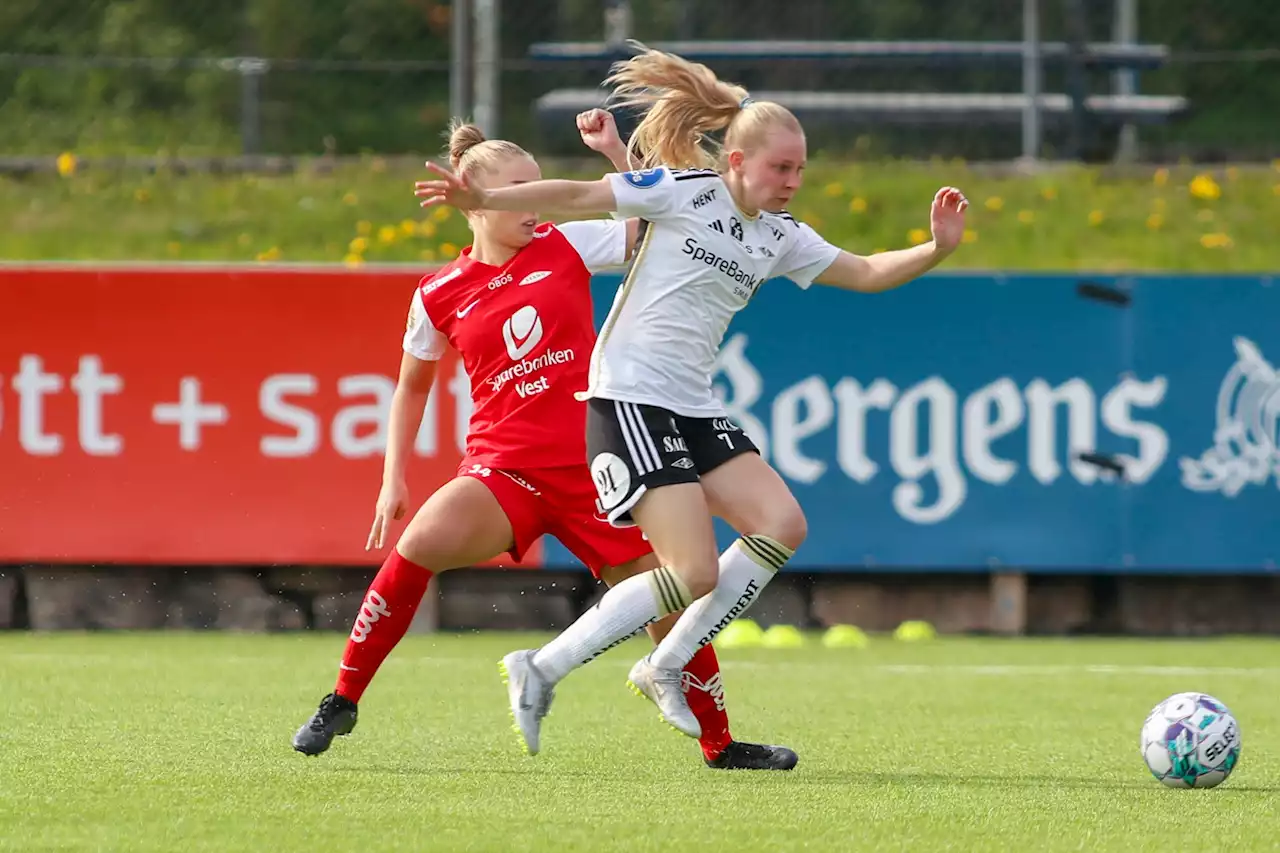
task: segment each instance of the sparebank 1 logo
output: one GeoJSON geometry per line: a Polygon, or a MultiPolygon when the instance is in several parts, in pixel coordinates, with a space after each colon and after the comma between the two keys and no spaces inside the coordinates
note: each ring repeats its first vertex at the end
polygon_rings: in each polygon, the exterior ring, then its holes
{"type": "Polygon", "coordinates": [[[1235,497],[1248,485],[1262,485],[1274,475],[1280,488],[1280,376],[1253,342],[1243,337],[1233,339],[1237,359],[1224,378],[1219,390],[1213,446],[1204,451],[1198,459],[1185,458],[1179,459],[1183,485],[1192,490],[1207,492],[1216,491],[1228,497],[1235,497]]]}
{"type": "Polygon", "coordinates": [[[1159,470],[1169,453],[1169,438],[1154,416],[1167,391],[1167,377],[1157,376],[1145,381],[1127,376],[1100,396],[1084,378],[1072,377],[1055,386],[1038,377],[1020,387],[1009,377],[995,377],[963,399],[943,375],[930,375],[903,389],[883,377],[864,383],[847,375],[830,384],[822,375],[811,375],[783,388],[765,403],[763,377],[747,356],[748,337],[740,332],[726,341],[718,358],[714,392],[775,468],[790,480],[810,486],[837,472],[862,485],[879,476],[885,458],[899,480],[891,492],[893,508],[900,516],[917,524],[939,523],[957,513],[967,501],[971,479],[1002,487],[1023,471],[1042,486],[1051,486],[1066,473],[1080,484],[1091,485],[1104,475],[1096,465],[1080,460],[1080,454],[1096,451],[1099,423],[1106,432],[1106,447],[1127,446],[1133,453],[1111,454],[1123,467],[1129,484],[1143,484],[1159,470]],[[875,417],[888,418],[888,447],[868,447],[868,423],[875,417]],[[835,427],[835,455],[815,455],[813,440],[835,427]],[[992,445],[1002,438],[1002,451],[1019,446],[1018,458],[1004,458],[992,445]],[[1065,410],[1066,440],[1059,440],[1059,415],[1065,410]],[[936,487],[930,496],[924,487],[931,478],[936,487]]]}

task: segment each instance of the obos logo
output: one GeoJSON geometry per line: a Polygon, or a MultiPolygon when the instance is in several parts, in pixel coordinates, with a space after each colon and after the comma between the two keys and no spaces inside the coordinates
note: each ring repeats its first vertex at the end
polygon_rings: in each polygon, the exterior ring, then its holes
{"type": "Polygon", "coordinates": [[[371,631],[374,624],[384,617],[391,616],[388,604],[382,596],[375,590],[370,590],[367,595],[357,616],[349,639],[356,643],[363,643],[371,631]]]}
{"type": "Polygon", "coordinates": [[[637,188],[649,188],[655,186],[663,180],[664,174],[663,170],[659,168],[653,168],[622,173],[623,178],[631,185],[637,188]]]}
{"type": "Polygon", "coordinates": [[[510,358],[514,361],[519,361],[529,354],[540,342],[543,335],[543,326],[535,308],[531,306],[524,306],[516,311],[503,325],[503,338],[510,358]]]}
{"type": "Polygon", "coordinates": [[[723,711],[725,707],[724,689],[721,675],[718,671],[712,678],[705,682],[685,670],[681,675],[681,687],[683,693],[688,694],[691,689],[698,689],[710,695],[717,709],[723,711]]]}

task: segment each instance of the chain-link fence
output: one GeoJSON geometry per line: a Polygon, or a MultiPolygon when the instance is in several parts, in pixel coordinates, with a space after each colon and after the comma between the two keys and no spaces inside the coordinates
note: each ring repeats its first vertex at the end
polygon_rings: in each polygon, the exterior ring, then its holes
{"type": "Polygon", "coordinates": [[[46,156],[66,149],[89,155],[402,153],[434,151],[450,111],[465,111],[539,151],[573,152],[571,112],[594,94],[622,37],[679,44],[725,77],[762,92],[784,94],[806,122],[813,149],[867,156],[1005,158],[1023,155],[1162,160],[1271,159],[1280,149],[1280,19],[1271,0],[896,0],[606,0],[229,0],[216,6],[172,0],[8,0],[0,6],[0,155],[46,156]]]}

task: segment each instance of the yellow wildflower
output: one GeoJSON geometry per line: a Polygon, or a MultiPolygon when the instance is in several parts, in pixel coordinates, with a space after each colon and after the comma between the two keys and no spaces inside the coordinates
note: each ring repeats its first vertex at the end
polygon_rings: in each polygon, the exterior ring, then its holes
{"type": "Polygon", "coordinates": [[[1189,189],[1192,196],[1200,200],[1211,201],[1221,197],[1221,189],[1218,183],[1208,174],[1196,175],[1189,185],[1189,189]]]}

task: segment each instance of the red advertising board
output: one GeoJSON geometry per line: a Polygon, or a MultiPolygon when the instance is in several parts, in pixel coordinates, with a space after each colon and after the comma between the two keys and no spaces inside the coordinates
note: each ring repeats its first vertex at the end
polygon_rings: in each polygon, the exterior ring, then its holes
{"type": "MultiPolygon", "coordinates": [[[[386,417],[395,382],[408,304],[421,270],[400,268],[35,265],[0,267],[0,562],[251,564],[367,564],[382,558],[363,549],[381,477],[386,417]]],[[[470,411],[469,384],[452,352],[444,361],[417,439],[409,480],[412,501],[419,502],[455,473],[470,411]]]]}

